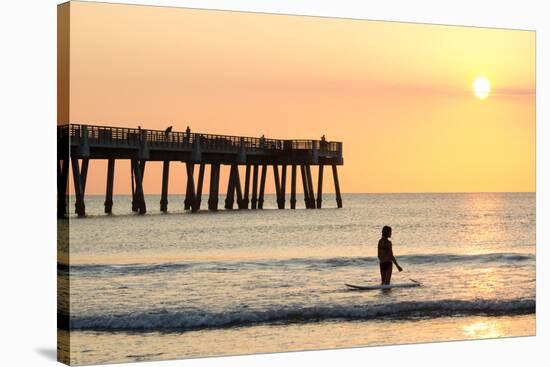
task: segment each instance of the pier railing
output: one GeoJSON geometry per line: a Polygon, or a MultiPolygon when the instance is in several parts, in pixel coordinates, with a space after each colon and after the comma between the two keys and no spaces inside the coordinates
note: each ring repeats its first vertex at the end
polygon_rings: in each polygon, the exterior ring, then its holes
{"type": "Polygon", "coordinates": [[[195,143],[199,143],[201,149],[205,151],[235,152],[243,150],[247,152],[276,151],[303,150],[317,150],[321,152],[341,154],[343,143],[323,140],[309,140],[301,139],[297,140],[271,139],[260,137],[248,137],[225,135],[220,135],[192,132],[168,131],[133,128],[74,124],[59,126],[57,135],[64,136],[69,135],[72,144],[79,144],[84,138],[83,134],[87,135],[87,143],[91,145],[136,147],[146,142],[150,149],[161,148],[190,150],[195,143]]]}

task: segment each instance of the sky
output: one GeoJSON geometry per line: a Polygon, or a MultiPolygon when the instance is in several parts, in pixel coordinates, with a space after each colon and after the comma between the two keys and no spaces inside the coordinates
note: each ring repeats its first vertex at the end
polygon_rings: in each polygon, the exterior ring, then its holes
{"type": "MultiPolygon", "coordinates": [[[[474,192],[535,191],[535,32],[529,31],[250,13],[144,6],[70,2],[70,72],[68,117],[59,118],[75,123],[163,129],[170,125],[181,132],[188,126],[196,132],[275,138],[319,139],[323,133],[328,140],[343,141],[344,164],[339,170],[342,192],[474,192]],[[472,90],[472,82],[481,75],[491,82],[491,94],[485,99],[476,98],[472,90]]],[[[86,194],[105,193],[106,161],[90,162],[86,194]]],[[[144,188],[146,193],[160,193],[162,163],[151,163],[146,169],[144,188]]],[[[129,162],[117,161],[115,172],[115,194],[130,193],[129,162]]],[[[180,163],[171,166],[170,193],[183,193],[185,189],[185,167],[180,163]]],[[[333,191],[330,170],[325,170],[325,192],[333,191]]],[[[274,192],[273,185],[268,178],[267,192],[274,192]]]]}

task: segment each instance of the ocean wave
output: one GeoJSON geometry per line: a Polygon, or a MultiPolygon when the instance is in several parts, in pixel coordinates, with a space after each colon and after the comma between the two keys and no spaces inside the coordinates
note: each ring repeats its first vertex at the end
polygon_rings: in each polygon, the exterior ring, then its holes
{"type": "Polygon", "coordinates": [[[483,315],[488,316],[521,315],[535,313],[536,303],[534,299],[516,299],[512,300],[450,300],[411,302],[402,302],[390,304],[334,305],[328,306],[324,305],[305,307],[293,305],[256,310],[252,309],[242,309],[224,312],[166,310],[105,315],[76,316],[70,317],[70,329],[83,331],[170,332],[179,332],[206,329],[252,326],[261,324],[302,323],[335,320],[380,320],[403,319],[432,318],[450,316],[464,316],[483,315]]]}
{"type": "Polygon", "coordinates": [[[169,271],[180,271],[191,267],[196,264],[190,263],[155,263],[149,264],[141,263],[139,264],[93,264],[73,265],[67,266],[63,264],[58,264],[58,271],[64,271],[90,273],[103,273],[106,275],[137,275],[169,271]]]}
{"type": "MultiPolygon", "coordinates": [[[[378,259],[374,257],[338,257],[334,258],[303,258],[245,261],[181,262],[177,263],[127,264],[120,265],[106,264],[83,264],[66,266],[58,263],[58,271],[73,271],[77,274],[93,273],[95,275],[137,275],[151,273],[194,270],[226,272],[257,268],[271,268],[300,266],[312,269],[334,268],[350,266],[363,266],[377,263],[378,259]]],[[[536,255],[512,253],[497,253],[470,255],[464,255],[439,253],[428,255],[405,255],[399,256],[400,263],[417,265],[455,263],[493,263],[510,264],[536,260],[536,255]]]]}

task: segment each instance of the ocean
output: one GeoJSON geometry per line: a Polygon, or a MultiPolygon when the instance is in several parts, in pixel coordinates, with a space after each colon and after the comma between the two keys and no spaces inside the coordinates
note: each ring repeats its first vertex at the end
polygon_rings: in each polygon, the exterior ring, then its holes
{"type": "MultiPolygon", "coordinates": [[[[112,216],[103,215],[103,196],[86,196],[87,218],[70,217],[70,245],[60,250],[69,252],[71,264],[58,264],[58,275],[69,273],[70,297],[71,362],[78,364],[136,361],[396,344],[535,335],[536,262],[535,213],[535,193],[455,193],[449,194],[343,194],[344,209],[336,209],[334,195],[325,194],[322,210],[277,210],[275,196],[266,194],[265,209],[190,213],[183,210],[183,196],[169,196],[169,214],[159,213],[159,195],[146,195],[148,213],[142,217],[131,212],[130,196],[115,196],[112,216]],[[392,225],[394,254],[404,271],[400,273],[394,268],[392,282],[406,282],[413,279],[422,283],[422,287],[371,291],[349,291],[343,283],[379,284],[380,278],[376,254],[381,230],[384,225],[392,225]]],[[[71,198],[69,209],[73,211],[75,201],[71,198]]]]}

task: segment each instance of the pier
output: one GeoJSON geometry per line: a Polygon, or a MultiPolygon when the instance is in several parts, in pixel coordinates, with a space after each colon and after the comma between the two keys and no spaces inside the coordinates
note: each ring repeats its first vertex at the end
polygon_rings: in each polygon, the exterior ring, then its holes
{"type": "Polygon", "coordinates": [[[285,209],[287,194],[287,171],[290,171],[290,209],[297,209],[296,193],[297,177],[299,167],[304,196],[304,206],[308,209],[318,209],[322,207],[323,178],[324,166],[330,166],[334,182],[337,208],[342,208],[342,203],[337,167],[343,164],[342,143],[324,140],[289,140],[206,134],[188,131],[181,132],[118,127],[72,124],[57,126],[58,154],[57,172],[58,176],[58,218],[64,218],[67,214],[68,179],[70,165],[74,184],[75,212],[80,218],[85,216],[85,193],[89,162],[94,159],[108,160],[104,210],[108,214],[112,213],[115,162],[122,159],[131,161],[131,177],[132,211],[142,215],[147,212],[142,182],[148,162],[163,162],[160,209],[163,213],[168,211],[168,182],[171,162],[184,162],[187,181],[183,209],[195,212],[201,209],[205,169],[206,165],[210,165],[210,181],[207,206],[210,211],[219,210],[220,172],[222,164],[230,167],[225,201],[223,207],[227,210],[259,210],[263,209],[267,171],[272,169],[278,209],[285,209]],[[315,186],[310,166],[318,166],[319,172],[315,186]],[[240,166],[244,166],[244,178],[240,173],[240,166]]]}

